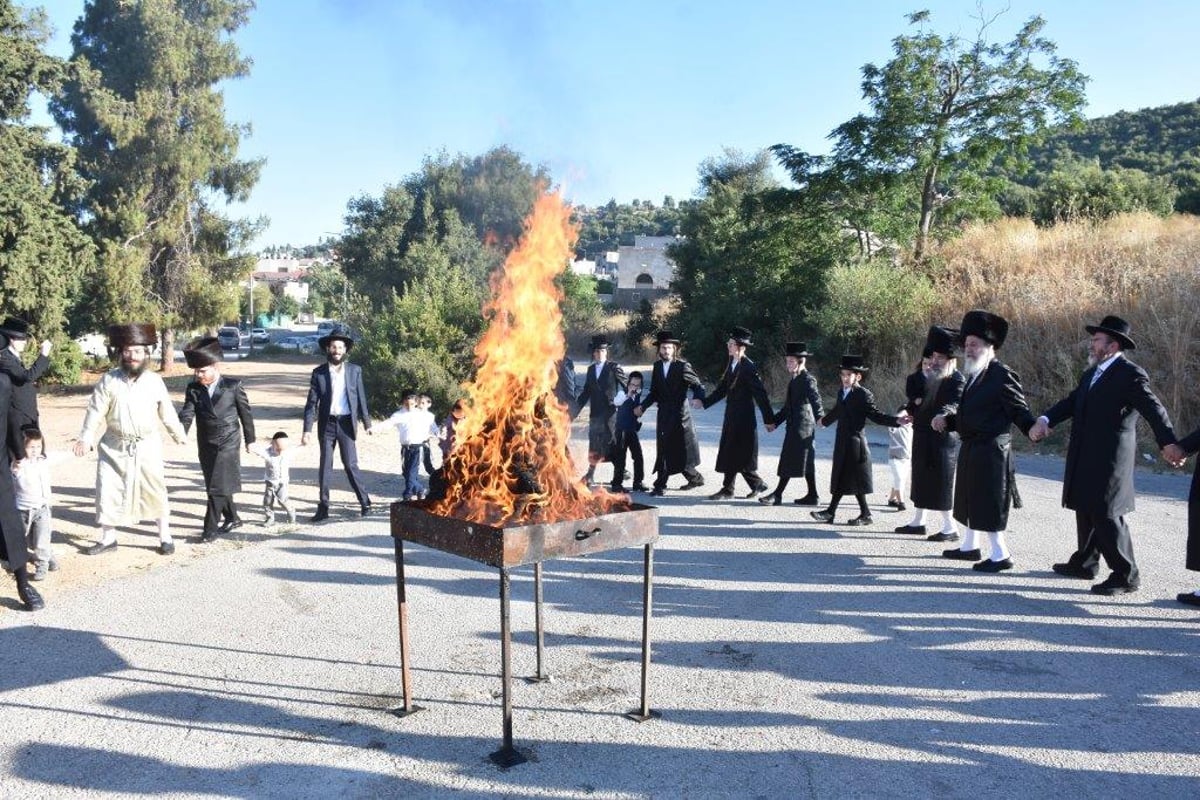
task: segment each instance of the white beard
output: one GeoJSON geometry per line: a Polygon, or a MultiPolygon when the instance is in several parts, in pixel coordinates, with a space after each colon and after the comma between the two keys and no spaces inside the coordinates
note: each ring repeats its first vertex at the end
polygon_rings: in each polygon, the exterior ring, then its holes
{"type": "Polygon", "coordinates": [[[1089,353],[1087,357],[1087,363],[1089,368],[1096,366],[1098,360],[1093,354],[1089,353]]]}
{"type": "Polygon", "coordinates": [[[963,373],[969,380],[982,372],[990,363],[994,357],[994,351],[984,351],[979,357],[973,359],[968,356],[964,355],[963,360],[963,373]]]}

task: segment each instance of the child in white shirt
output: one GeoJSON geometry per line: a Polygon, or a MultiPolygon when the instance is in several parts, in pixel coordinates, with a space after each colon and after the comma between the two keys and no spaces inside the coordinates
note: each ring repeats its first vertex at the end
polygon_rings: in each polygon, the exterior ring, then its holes
{"type": "Polygon", "coordinates": [[[404,500],[414,500],[424,496],[425,490],[420,481],[419,477],[423,448],[431,439],[436,440],[439,434],[436,418],[428,409],[419,407],[418,394],[406,394],[403,400],[403,407],[382,422],[372,426],[372,433],[387,427],[395,427],[398,434],[402,457],[402,496],[404,500]]]}
{"type": "Polygon", "coordinates": [[[44,451],[44,440],[40,431],[34,428],[28,428],[23,431],[26,458],[14,462],[12,468],[17,506],[22,518],[29,547],[34,552],[35,572],[31,579],[37,581],[45,580],[48,571],[55,571],[59,568],[51,550],[52,530],[52,500],[50,470],[51,464],[64,459],[68,453],[56,453],[52,459],[44,451]]]}
{"type": "Polygon", "coordinates": [[[276,505],[286,512],[288,524],[293,526],[296,522],[296,510],[289,500],[290,466],[293,453],[286,432],[280,431],[273,434],[270,447],[256,442],[250,445],[250,450],[265,460],[265,485],[262,503],[265,526],[274,526],[276,505]]]}

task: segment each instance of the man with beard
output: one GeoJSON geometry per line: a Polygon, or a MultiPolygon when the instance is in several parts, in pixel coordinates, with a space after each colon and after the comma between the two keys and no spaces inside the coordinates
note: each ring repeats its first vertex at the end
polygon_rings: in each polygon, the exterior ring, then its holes
{"type": "Polygon", "coordinates": [[[700,462],[699,447],[689,409],[688,395],[689,389],[692,397],[691,405],[697,408],[703,407],[704,391],[700,380],[689,362],[677,358],[680,342],[671,331],[658,331],[656,338],[659,362],[651,368],[650,390],[641,405],[634,408],[634,415],[640,418],[647,408],[659,403],[656,426],[656,459],[654,469],[657,475],[651,492],[652,496],[664,496],[668,476],[682,472],[687,481],[681,490],[689,490],[703,485],[704,479],[696,469],[700,462]]]}
{"type": "Polygon", "coordinates": [[[370,420],[360,366],[347,361],[349,351],[355,342],[350,330],[345,324],[338,324],[317,342],[326,355],[327,362],[313,370],[303,420],[302,446],[309,443],[315,420],[320,447],[319,476],[319,503],[311,522],[319,522],[328,518],[333,451],[337,446],[348,480],[359,502],[362,517],[370,514],[371,502],[357,464],[356,435],[359,420],[370,433],[370,420]]]}
{"type": "Polygon", "coordinates": [[[580,410],[587,404],[589,412],[588,469],[582,480],[590,487],[594,485],[594,471],[598,463],[612,460],[612,452],[615,442],[616,396],[626,387],[626,374],[619,364],[608,359],[609,341],[604,335],[596,335],[588,345],[594,359],[587,369],[583,390],[576,400],[576,408],[580,410]]]}
{"type": "Polygon", "coordinates": [[[159,426],[164,426],[177,444],[185,441],[186,436],[160,375],[147,370],[150,353],[157,343],[155,326],[148,324],[109,325],[108,331],[109,347],[120,354],[120,366],[104,375],[93,390],[80,434],[73,447],[76,456],[81,457],[90,450],[101,425],[105,428],[98,444],[98,462],[95,501],[101,540],[83,552],[95,556],[117,547],[116,526],[138,523],[147,518],[157,518],[160,543],[157,552],[169,556],[175,549],[169,526],[169,510],[159,426]]]}
{"type": "Polygon", "coordinates": [[[717,457],[716,470],[724,476],[721,489],[709,497],[713,500],[731,499],[734,495],[735,476],[740,473],[749,486],[748,499],[766,491],[767,485],[757,473],[758,438],[755,417],[755,404],[759,408],[764,424],[774,431],[774,413],[755,364],[745,355],[747,347],[751,345],[751,332],[744,327],[733,326],[727,341],[728,364],[718,384],[701,404],[706,409],[726,397],[726,405],[717,457]]]}
{"type": "Polygon", "coordinates": [[[17,504],[10,457],[14,444],[12,439],[21,437],[20,429],[10,423],[9,416],[12,398],[12,385],[8,375],[0,370],[0,434],[6,441],[6,446],[0,447],[0,560],[4,560],[5,568],[12,573],[16,582],[18,596],[25,610],[32,612],[44,608],[44,601],[40,594],[30,583],[30,578],[27,568],[29,553],[25,529],[17,504]]]}
{"type": "Polygon", "coordinates": [[[1072,423],[1063,483],[1062,506],[1076,511],[1077,549],[1066,562],[1053,564],[1053,570],[1063,576],[1088,580],[1096,578],[1101,555],[1112,572],[1107,579],[1090,587],[1092,592],[1105,595],[1132,593],[1141,585],[1129,529],[1124,517],[1135,508],[1134,467],[1136,452],[1136,422],[1139,414],[1147,420],[1165,459],[1171,462],[1174,452],[1166,448],[1177,441],[1166,411],[1151,389],[1146,371],[1125,357],[1125,351],[1135,349],[1128,322],[1110,314],[1097,325],[1084,326],[1090,335],[1088,369],[1084,371],[1076,388],[1039,418],[1029,435],[1035,442],[1045,437],[1053,426],[1069,419],[1072,423]]]}
{"type": "Polygon", "coordinates": [[[931,424],[936,417],[946,418],[954,414],[961,399],[965,378],[956,368],[953,342],[958,331],[934,325],[928,331],[925,349],[927,367],[920,389],[920,398],[912,402],[909,411],[912,416],[913,435],[911,469],[911,498],[915,511],[913,519],[905,525],[896,528],[896,532],[923,535],[926,531],[926,518],[930,511],[940,512],[942,517],[941,530],[926,537],[932,542],[957,541],[959,536],[952,516],[954,473],[959,437],[952,431],[935,429],[931,424]]]}
{"type": "Polygon", "coordinates": [[[793,501],[801,505],[816,505],[819,501],[815,480],[815,449],[814,442],[816,423],[824,414],[816,379],[805,369],[807,356],[813,355],[806,350],[806,343],[790,342],[786,344],[785,362],[788,373],[792,376],[788,384],[785,403],[775,416],[768,431],[781,424],[786,425],[778,466],[779,481],[775,491],[758,499],[761,504],[781,505],[783,493],[792,477],[805,477],[808,494],[793,501]]]}
{"type": "Polygon", "coordinates": [[[965,315],[960,326],[966,382],[958,407],[953,412],[933,417],[931,426],[935,432],[957,431],[961,442],[954,487],[953,517],[964,527],[960,548],[943,550],[943,556],[951,559],[976,561],[972,568],[982,573],[998,573],[1013,567],[1004,534],[1010,509],[1014,502],[1019,506],[1011,448],[1011,426],[1015,424],[1026,435],[1036,422],[1029,409],[1017,374],[997,359],[995,354],[1007,337],[1009,324],[1003,317],[983,310],[972,310],[965,315]],[[983,560],[980,544],[984,538],[989,541],[989,557],[983,560]]]}
{"type": "MultiPolygon", "coordinates": [[[[53,344],[48,338],[42,342],[39,356],[30,367],[26,368],[21,357],[29,342],[29,327],[26,321],[10,316],[6,318],[0,326],[0,371],[8,376],[11,383],[12,399],[9,413],[11,422],[18,431],[28,427],[39,428],[39,420],[36,383],[49,367],[49,356],[53,344]]],[[[11,442],[13,458],[24,459],[24,437],[17,437],[17,442],[11,442]]]]}
{"type": "Polygon", "coordinates": [[[195,379],[185,387],[185,400],[178,416],[186,432],[196,420],[198,453],[208,499],[201,540],[210,543],[218,533],[228,533],[242,524],[233,501],[234,494],[241,490],[239,439],[243,440],[247,451],[255,440],[255,431],[249,403],[241,380],[222,376],[218,368],[222,355],[222,349],[216,336],[193,340],[183,351],[187,365],[193,369],[195,379]]]}

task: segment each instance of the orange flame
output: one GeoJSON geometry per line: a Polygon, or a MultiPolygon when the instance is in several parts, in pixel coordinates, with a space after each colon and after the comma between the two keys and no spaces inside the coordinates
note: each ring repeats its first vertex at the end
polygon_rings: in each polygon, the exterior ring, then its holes
{"type": "Polygon", "coordinates": [[[456,444],[445,465],[446,495],[431,506],[432,513],[488,524],[570,520],[600,515],[627,503],[625,496],[589,492],[579,480],[567,449],[570,415],[554,394],[559,367],[565,352],[560,304],[563,298],[555,282],[569,260],[578,232],[569,220],[571,210],[556,192],[538,198],[520,241],[491,281],[492,297],[482,311],[491,323],[475,349],[477,372],[474,382],[465,387],[472,408],[456,427],[456,444]]]}

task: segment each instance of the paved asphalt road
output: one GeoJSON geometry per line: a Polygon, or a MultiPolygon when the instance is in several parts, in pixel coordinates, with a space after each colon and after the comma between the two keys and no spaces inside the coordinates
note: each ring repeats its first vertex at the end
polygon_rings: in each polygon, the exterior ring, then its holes
{"type": "MultiPolygon", "coordinates": [[[[549,684],[515,686],[515,738],[531,761],[503,771],[486,760],[500,737],[496,571],[424,547],[407,547],[416,700],[427,710],[403,720],[387,713],[400,692],[392,542],[386,516],[349,517],[272,536],[250,529],[242,546],[55,597],[41,614],[0,614],[0,796],[14,798],[138,796],[280,798],[476,796],[480,797],[1200,797],[1199,614],[1175,603],[1174,593],[1200,585],[1200,577],[1183,570],[1186,479],[1178,475],[1140,474],[1139,508],[1131,519],[1145,583],[1140,593],[1112,599],[1089,594],[1087,583],[1056,577],[1048,568],[1072,549],[1073,519],[1058,503],[1061,460],[1023,456],[1020,465],[1026,507],[1011,518],[1015,571],[991,577],[939,557],[941,546],[891,532],[908,518],[876,505],[874,527],[816,525],[799,506],[764,507],[753,501],[706,502],[696,492],[664,498],[656,563],[651,704],[663,718],[639,726],[621,715],[638,704],[641,551],[619,550],[545,566],[549,684]]],[[[524,568],[514,579],[515,672],[533,671],[531,572],[524,568]]],[[[723,405],[698,415],[709,487],[723,405]]],[[[877,504],[887,489],[885,432],[873,429],[877,504]]],[[[781,432],[763,436],[763,475],[772,475],[781,432]]],[[[831,431],[821,432],[819,474],[825,494],[831,431]]]]}

